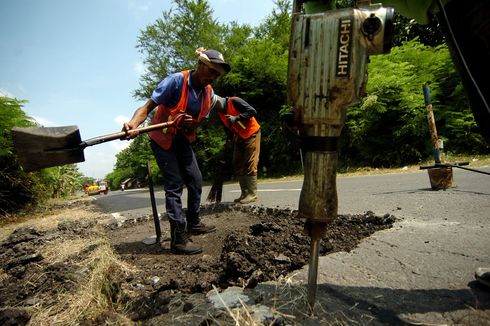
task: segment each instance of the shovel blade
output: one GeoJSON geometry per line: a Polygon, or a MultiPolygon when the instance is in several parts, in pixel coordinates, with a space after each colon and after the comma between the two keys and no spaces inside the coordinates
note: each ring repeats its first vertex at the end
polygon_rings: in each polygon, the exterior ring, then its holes
{"type": "Polygon", "coordinates": [[[85,161],[83,149],[80,145],[81,141],[79,130],[77,126],[66,126],[62,127],[42,127],[38,128],[16,127],[12,129],[12,134],[15,153],[24,171],[29,172],[39,170],[43,168],[75,163],[85,161]]]}

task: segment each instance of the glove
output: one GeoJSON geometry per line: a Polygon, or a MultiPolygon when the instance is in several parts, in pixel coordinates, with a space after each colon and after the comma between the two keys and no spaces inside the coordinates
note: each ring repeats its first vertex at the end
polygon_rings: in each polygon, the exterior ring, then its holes
{"type": "Polygon", "coordinates": [[[227,115],[225,116],[229,124],[232,124],[239,121],[240,116],[227,115]]]}

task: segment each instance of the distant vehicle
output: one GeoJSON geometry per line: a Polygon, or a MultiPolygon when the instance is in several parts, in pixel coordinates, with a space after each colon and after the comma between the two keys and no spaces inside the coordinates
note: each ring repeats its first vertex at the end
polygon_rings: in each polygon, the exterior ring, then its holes
{"type": "Polygon", "coordinates": [[[141,188],[142,186],[141,182],[135,178],[129,178],[121,182],[120,187],[122,192],[123,191],[129,189],[141,188]]]}
{"type": "Polygon", "coordinates": [[[98,186],[99,184],[99,193],[105,193],[103,194],[107,195],[109,189],[108,188],[108,183],[105,181],[99,181],[98,186]]]}
{"type": "Polygon", "coordinates": [[[100,193],[99,185],[95,183],[94,184],[88,185],[85,188],[85,193],[89,195],[89,196],[94,195],[96,195],[100,193]]]}
{"type": "Polygon", "coordinates": [[[92,195],[102,194],[101,193],[107,194],[109,190],[108,187],[108,182],[104,180],[99,180],[101,181],[95,182],[91,185],[85,185],[84,188],[85,194],[86,192],[89,196],[92,195]]]}

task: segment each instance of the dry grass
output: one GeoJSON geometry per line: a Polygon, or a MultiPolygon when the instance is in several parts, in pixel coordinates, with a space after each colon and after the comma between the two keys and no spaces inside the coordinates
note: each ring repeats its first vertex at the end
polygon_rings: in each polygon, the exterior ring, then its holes
{"type": "MultiPolygon", "coordinates": [[[[334,313],[327,310],[318,302],[315,305],[313,313],[309,307],[307,292],[306,286],[294,284],[292,280],[294,276],[286,277],[281,277],[274,282],[274,290],[271,297],[271,304],[270,311],[275,317],[274,321],[269,320],[265,323],[256,319],[253,312],[258,308],[249,306],[239,298],[240,306],[233,308],[227,307],[225,302],[221,297],[217,289],[213,286],[214,291],[227,311],[228,316],[232,318],[235,326],[260,326],[269,325],[277,323],[298,326],[308,324],[331,326],[359,325],[364,324],[349,318],[338,311],[334,313]]],[[[219,325],[219,320],[215,322],[219,325]]]]}
{"type": "MultiPolygon", "coordinates": [[[[32,316],[28,325],[79,325],[83,320],[87,324],[92,324],[96,319],[103,324],[124,325],[133,325],[132,321],[124,315],[124,308],[118,300],[122,292],[118,286],[123,279],[129,274],[137,272],[134,268],[121,260],[111,247],[109,240],[97,232],[97,236],[70,239],[62,238],[48,242],[39,250],[47,265],[53,265],[69,261],[81,271],[73,281],[75,291],[60,293],[55,299],[51,298],[41,299],[31,310],[32,316]]],[[[62,206],[68,201],[64,201],[52,201],[50,204],[52,208],[47,207],[44,211],[28,216],[14,217],[7,221],[3,221],[0,231],[0,241],[5,239],[16,229],[20,227],[33,227],[41,231],[56,229],[60,221],[83,221],[100,220],[103,214],[89,209],[84,205],[62,206]]],[[[71,199],[78,201],[92,201],[91,197],[86,196],[71,199]]],[[[43,275],[32,275],[33,279],[43,275]]],[[[5,277],[2,272],[0,278],[5,277]]]]}
{"type": "Polygon", "coordinates": [[[96,247],[87,258],[78,263],[87,269],[87,273],[79,279],[76,285],[77,290],[72,293],[62,293],[56,299],[54,305],[44,306],[42,302],[38,304],[29,323],[31,325],[78,325],[82,321],[92,321],[101,315],[105,315],[109,312],[119,316],[117,324],[121,325],[130,322],[122,313],[125,308],[118,305],[118,296],[120,292],[118,287],[119,281],[129,274],[136,272],[133,267],[121,261],[106,239],[94,238],[81,240],[70,241],[60,244],[53,244],[42,250],[51,264],[66,259],[62,253],[66,248],[71,256],[90,247],[96,247]]]}
{"type": "MultiPolygon", "coordinates": [[[[52,210],[47,209],[41,212],[34,213],[30,215],[21,217],[13,216],[8,219],[3,219],[0,228],[0,241],[1,241],[8,237],[15,229],[28,226],[33,227],[41,231],[45,231],[56,228],[59,222],[63,220],[68,221],[95,220],[101,218],[101,213],[87,210],[86,206],[82,205],[78,207],[73,207],[59,208],[52,210]]],[[[78,197],[76,201],[90,201],[94,198],[88,197],[78,197]]],[[[52,206],[63,203],[59,199],[48,203],[52,206]]]]}

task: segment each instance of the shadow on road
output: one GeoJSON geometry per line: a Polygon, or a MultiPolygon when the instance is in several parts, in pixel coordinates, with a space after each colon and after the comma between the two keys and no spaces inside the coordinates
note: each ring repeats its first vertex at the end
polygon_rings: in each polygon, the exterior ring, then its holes
{"type": "MultiPolygon", "coordinates": [[[[347,321],[351,324],[357,324],[361,321],[376,325],[382,324],[395,325],[427,325],[428,320],[441,320],[441,315],[450,324],[454,323],[468,325],[472,324],[485,325],[490,321],[490,313],[482,310],[490,308],[490,289],[479,288],[474,284],[469,284],[469,289],[405,289],[370,287],[343,286],[332,284],[318,284],[314,314],[318,318],[322,318],[347,321]],[[419,324],[416,319],[425,319],[419,324]],[[406,315],[417,315],[412,317],[406,315]]],[[[306,286],[295,285],[277,289],[277,285],[262,284],[257,287],[258,291],[265,293],[273,293],[276,297],[270,297],[277,305],[292,311],[299,308],[299,299],[306,291],[306,286]]]]}

